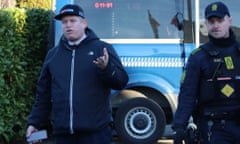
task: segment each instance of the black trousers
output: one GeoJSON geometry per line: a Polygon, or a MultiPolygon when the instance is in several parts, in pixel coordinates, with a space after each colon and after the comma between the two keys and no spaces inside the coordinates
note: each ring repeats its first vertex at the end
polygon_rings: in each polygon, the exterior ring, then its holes
{"type": "Polygon", "coordinates": [[[110,126],[107,126],[101,130],[94,132],[80,132],[72,134],[67,134],[55,136],[55,144],[110,144],[111,142],[112,136],[112,132],[110,126]]]}

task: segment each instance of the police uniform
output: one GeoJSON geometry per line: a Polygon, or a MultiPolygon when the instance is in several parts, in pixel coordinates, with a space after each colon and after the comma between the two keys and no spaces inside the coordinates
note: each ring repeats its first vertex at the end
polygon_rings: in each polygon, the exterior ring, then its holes
{"type": "MultiPolygon", "coordinates": [[[[178,102],[178,107],[175,115],[173,127],[177,134],[176,135],[174,143],[179,144],[184,137],[185,130],[190,116],[192,115],[194,122],[197,126],[199,134],[199,138],[202,144],[240,144],[240,122],[238,115],[240,112],[240,43],[236,41],[236,36],[230,28],[230,36],[227,38],[216,39],[209,35],[209,42],[201,46],[192,52],[188,60],[188,62],[182,76],[180,91],[178,102]]],[[[216,2],[217,6],[219,6],[220,10],[226,14],[230,15],[226,6],[220,2],[216,2]]],[[[209,10],[207,6],[206,11],[209,10]]]]}

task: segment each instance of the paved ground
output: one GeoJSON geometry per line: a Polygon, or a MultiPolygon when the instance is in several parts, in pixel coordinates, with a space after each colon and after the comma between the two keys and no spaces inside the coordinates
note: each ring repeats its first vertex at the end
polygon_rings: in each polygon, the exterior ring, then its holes
{"type": "MultiPolygon", "coordinates": [[[[157,144],[173,144],[173,140],[170,138],[172,133],[173,133],[173,132],[170,125],[168,126],[167,126],[165,131],[164,136],[163,138],[159,140],[157,144]]],[[[113,138],[113,140],[112,144],[125,144],[122,142],[116,137],[117,138],[113,138]]],[[[48,140],[44,140],[41,144],[54,144],[53,140],[50,138],[48,140]]]]}
{"type": "MultiPolygon", "coordinates": [[[[173,140],[172,139],[168,139],[162,138],[164,139],[160,139],[157,144],[173,144],[173,140]]],[[[53,144],[55,143],[51,140],[45,140],[40,144],[53,144]]],[[[124,144],[124,143],[117,139],[113,140],[112,144],[124,144]]]]}
{"type": "Polygon", "coordinates": [[[173,140],[171,139],[165,139],[167,140],[162,139],[164,140],[160,140],[159,139],[158,144],[173,144],[173,140]]]}
{"type": "MultiPolygon", "coordinates": [[[[162,138],[164,139],[160,139],[157,144],[173,144],[173,140],[171,139],[166,139],[162,138]]],[[[111,143],[113,144],[124,144],[124,143],[118,140],[116,140],[111,143]]]]}
{"type": "MultiPolygon", "coordinates": [[[[167,125],[165,131],[164,136],[163,134],[163,138],[160,139],[157,144],[173,144],[173,140],[171,139],[173,132],[171,128],[171,125],[167,125]]],[[[125,144],[122,142],[117,138],[115,138],[114,140],[113,138],[113,143],[111,144],[125,144]]]]}

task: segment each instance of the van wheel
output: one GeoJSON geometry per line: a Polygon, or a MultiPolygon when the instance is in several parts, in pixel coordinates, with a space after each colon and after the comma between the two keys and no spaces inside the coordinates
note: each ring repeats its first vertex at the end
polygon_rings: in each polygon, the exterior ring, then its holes
{"type": "Polygon", "coordinates": [[[116,114],[114,119],[114,123],[117,134],[121,140],[122,141],[127,144],[151,144],[156,143],[158,139],[162,136],[165,128],[166,122],[165,115],[162,109],[158,104],[151,100],[146,98],[139,97],[137,98],[133,98],[124,102],[118,109],[116,112],[116,114]]]}

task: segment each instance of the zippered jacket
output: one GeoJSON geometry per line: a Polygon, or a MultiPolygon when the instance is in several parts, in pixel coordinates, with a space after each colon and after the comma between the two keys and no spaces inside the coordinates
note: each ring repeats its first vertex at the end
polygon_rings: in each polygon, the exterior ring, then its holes
{"type": "Polygon", "coordinates": [[[124,88],[128,81],[128,76],[117,54],[111,45],[99,39],[91,29],[87,28],[86,31],[87,36],[78,46],[69,46],[67,41],[64,36],[60,40],[57,46],[49,50],[42,67],[39,79],[37,85],[35,102],[28,118],[28,125],[32,125],[38,128],[49,120],[50,116],[54,134],[71,133],[83,131],[96,131],[107,125],[111,120],[111,116],[110,93],[111,89],[120,90],[124,88]],[[93,62],[97,57],[103,56],[103,48],[107,48],[109,55],[109,63],[105,69],[98,68],[93,62]]]}

